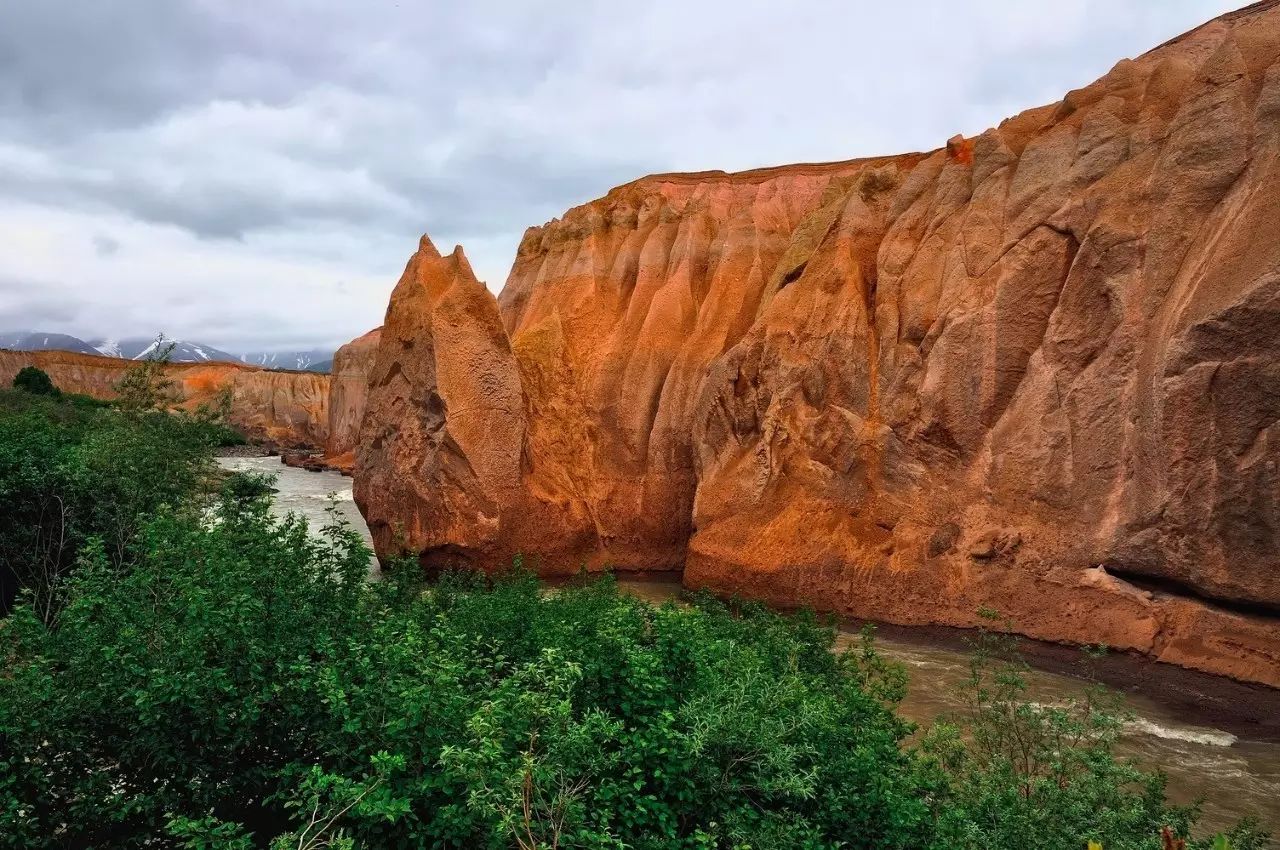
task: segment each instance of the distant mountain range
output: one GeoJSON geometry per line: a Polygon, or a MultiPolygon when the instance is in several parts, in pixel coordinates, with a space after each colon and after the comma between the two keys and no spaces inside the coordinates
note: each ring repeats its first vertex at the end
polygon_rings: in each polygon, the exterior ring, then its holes
{"type": "Polygon", "coordinates": [[[13,332],[0,333],[0,348],[21,351],[46,350],[62,350],[90,354],[102,353],[89,343],[76,337],[64,334],[26,331],[13,332]]]}
{"type": "MultiPolygon", "coordinates": [[[[238,355],[195,341],[165,339],[165,343],[174,345],[169,359],[173,362],[222,362],[243,363],[273,368],[301,370],[327,373],[332,365],[333,351],[326,349],[256,351],[238,355]]],[[[117,340],[105,338],[88,341],[70,335],[37,331],[0,332],[0,348],[21,351],[58,350],[131,359],[145,359],[155,353],[157,346],[155,338],[137,338],[117,340]]]]}
{"type": "Polygon", "coordinates": [[[311,349],[296,351],[267,351],[251,352],[241,355],[241,361],[248,363],[273,368],[318,371],[328,372],[334,353],[333,349],[311,349]]]}
{"type": "MultiPolygon", "coordinates": [[[[153,339],[131,339],[123,340],[99,339],[88,342],[99,354],[127,359],[146,359],[157,352],[157,341],[153,339]]],[[[244,362],[236,355],[201,343],[166,339],[164,345],[174,345],[169,359],[173,362],[204,362],[211,361],[244,362]]]]}

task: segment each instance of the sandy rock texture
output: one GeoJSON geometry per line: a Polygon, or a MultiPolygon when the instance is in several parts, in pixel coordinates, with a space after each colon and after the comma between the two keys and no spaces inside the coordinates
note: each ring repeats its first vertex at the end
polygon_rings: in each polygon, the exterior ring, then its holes
{"type": "MultiPolygon", "coordinates": [[[[210,363],[173,363],[166,366],[167,377],[173,381],[174,404],[192,409],[200,405],[215,402],[223,392],[230,391],[230,422],[251,437],[284,446],[324,446],[328,434],[330,378],[326,375],[307,372],[272,370],[246,365],[218,362],[210,363]]],[[[114,388],[127,370],[137,365],[134,361],[62,351],[17,352],[0,350],[0,386],[9,386],[19,369],[32,364],[47,372],[55,385],[64,391],[108,400],[115,396],[114,388]]]]}
{"type": "Polygon", "coordinates": [[[974,626],[980,607],[996,608],[1021,633],[1052,640],[1107,643],[1183,665],[1280,687],[1280,6],[1268,1],[1228,14],[1113,70],[1093,84],[929,153],[762,170],[646,176],[526,234],[501,297],[493,299],[458,251],[442,257],[425,237],[394,293],[375,358],[356,462],[356,494],[382,554],[407,546],[430,568],[455,563],[494,568],[521,551],[548,574],[587,567],[682,572],[687,585],[894,622],[974,626]]]}
{"type": "Polygon", "coordinates": [[[327,439],[324,448],[326,465],[349,472],[354,464],[355,450],[367,402],[369,377],[381,337],[381,328],[377,328],[338,348],[334,356],[330,379],[327,439]]]}

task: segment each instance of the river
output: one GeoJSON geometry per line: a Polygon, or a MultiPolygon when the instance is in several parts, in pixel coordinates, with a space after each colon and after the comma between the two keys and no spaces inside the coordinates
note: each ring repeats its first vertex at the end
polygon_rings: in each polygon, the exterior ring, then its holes
{"type": "MultiPolygon", "coordinates": [[[[1280,693],[1154,664],[1143,664],[1118,658],[1114,664],[1103,664],[1109,683],[1126,691],[1126,705],[1134,715],[1121,742],[1121,750],[1149,768],[1161,768],[1169,777],[1168,796],[1179,803],[1204,800],[1200,830],[1215,831],[1251,814],[1280,838],[1280,727],[1257,722],[1256,716],[1280,710],[1280,693]],[[1143,679],[1141,688],[1125,678],[1143,679]]],[[[882,627],[876,642],[882,654],[904,665],[909,675],[908,693],[900,712],[920,725],[963,709],[959,689],[969,672],[967,656],[953,634],[940,636],[941,631],[882,627]]],[[[277,477],[276,512],[298,512],[315,526],[326,523],[330,503],[370,542],[368,531],[354,503],[350,479],[333,472],[311,472],[282,465],[277,457],[221,457],[224,468],[270,473],[277,477]]],[[[1046,647],[1031,656],[1028,699],[1045,704],[1059,703],[1084,691],[1089,683],[1065,672],[1064,652],[1046,647]]],[[[675,582],[619,580],[622,590],[658,603],[677,598],[682,588],[675,582]]],[[[839,640],[844,646],[858,639],[854,630],[843,630],[839,640]]]]}
{"type": "Polygon", "coordinates": [[[314,529],[330,523],[328,511],[331,504],[360,533],[365,543],[372,548],[372,539],[365,523],[354,502],[351,479],[335,472],[313,472],[284,465],[278,457],[220,457],[217,462],[226,470],[271,474],[276,477],[276,492],[273,499],[274,512],[281,516],[291,513],[302,515],[314,529]]]}

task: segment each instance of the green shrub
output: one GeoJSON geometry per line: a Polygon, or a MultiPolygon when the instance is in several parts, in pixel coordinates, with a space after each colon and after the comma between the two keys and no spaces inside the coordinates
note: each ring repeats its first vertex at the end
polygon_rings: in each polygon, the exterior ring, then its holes
{"type": "MultiPolygon", "coordinates": [[[[1161,833],[1188,836],[1198,815],[1196,808],[1166,805],[1164,774],[1145,772],[1134,762],[1117,758],[1112,752],[1127,715],[1118,695],[1096,686],[1055,706],[1032,703],[1027,694],[1027,665],[1016,650],[1016,639],[981,629],[973,643],[970,677],[966,687],[967,711],[953,719],[936,723],[925,736],[921,751],[948,788],[946,805],[941,809],[942,829],[953,846],[963,848],[1024,847],[1032,836],[1041,836],[1041,847],[1079,847],[1100,842],[1110,850],[1154,850],[1161,846],[1161,833]]],[[[1267,837],[1247,822],[1231,832],[1234,847],[1260,850],[1267,845],[1267,837]]]]}
{"type": "MultiPolygon", "coordinates": [[[[1110,847],[1157,848],[1162,825],[1186,832],[1193,812],[1163,807],[1157,780],[1112,761],[1105,739],[1072,755],[1065,786],[1047,763],[1042,782],[1004,761],[999,743],[975,743],[942,730],[921,750],[905,743],[913,729],[891,710],[905,682],[901,670],[880,660],[869,642],[858,652],[833,654],[833,630],[811,616],[783,617],[756,605],[727,605],[706,597],[659,607],[619,594],[611,580],[546,593],[533,577],[516,573],[492,582],[452,574],[424,590],[406,567],[380,582],[366,582],[369,554],[352,530],[336,523],[316,538],[300,519],[272,520],[265,497],[227,497],[210,519],[162,508],[140,530],[132,561],[122,570],[100,544],[87,547],[53,628],[24,606],[0,631],[0,847],[281,847],[285,846],[527,848],[1073,848],[1100,834],[1110,847]]],[[[981,721],[998,742],[1008,721],[987,712],[981,721]]]]}
{"type": "Polygon", "coordinates": [[[216,423],[210,426],[209,436],[211,444],[217,447],[231,447],[248,445],[248,440],[244,433],[228,425],[216,423]]]}
{"type": "Polygon", "coordinates": [[[213,522],[165,511],[144,527],[136,560],[122,572],[99,546],[86,552],[55,629],[21,608],[0,635],[10,675],[0,682],[0,735],[10,777],[0,796],[0,832],[15,846],[167,846],[207,833],[265,840],[300,828],[299,810],[337,808],[369,789],[338,823],[364,847],[466,846],[698,847],[753,842],[753,846],[918,846],[927,839],[932,816],[912,785],[911,756],[898,745],[909,729],[869,687],[861,659],[830,654],[831,629],[752,608],[737,612],[706,599],[690,610],[654,607],[618,594],[610,582],[546,596],[531,576],[512,576],[489,588],[470,578],[449,578],[423,594],[406,581],[365,582],[369,554],[349,530],[337,526],[317,541],[299,520],[271,521],[263,500],[227,499],[213,522]],[[316,802],[317,782],[338,789],[316,802]]]}
{"type": "MultiPolygon", "coordinates": [[[[1001,640],[984,636],[974,657],[970,711],[916,738],[894,709],[904,693],[905,673],[876,654],[869,633],[858,650],[834,653],[834,628],[809,614],[782,616],[755,604],[722,603],[706,596],[659,607],[620,594],[611,579],[550,591],[518,569],[493,581],[464,573],[424,587],[412,563],[368,582],[370,554],[352,530],[336,520],[317,537],[298,517],[272,518],[269,477],[212,474],[210,415],[172,415],[140,403],[123,410],[89,407],[25,393],[0,395],[0,557],[28,589],[0,630],[0,848],[368,848],[850,848],[956,850],[1079,848],[1098,840],[1109,850],[1158,850],[1162,831],[1187,836],[1197,813],[1165,804],[1163,779],[1113,756],[1118,708],[1100,693],[1063,707],[1027,702],[1023,666],[1001,640]]],[[[1247,823],[1228,835],[1234,850],[1262,850],[1266,838],[1247,823]]]]}
{"type": "Polygon", "coordinates": [[[97,538],[115,566],[130,560],[141,522],[162,505],[195,508],[201,494],[211,484],[213,467],[208,426],[188,418],[156,411],[127,414],[70,399],[0,391],[0,614],[11,606],[20,587],[33,593],[32,603],[46,620],[55,617],[63,585],[87,542],[97,538]]]}
{"type": "Polygon", "coordinates": [[[13,388],[37,395],[57,396],[59,391],[46,372],[34,366],[24,366],[16,375],[12,384],[13,388]]]}
{"type": "Polygon", "coordinates": [[[61,393],[61,399],[65,402],[86,409],[93,409],[108,408],[112,407],[112,402],[87,395],[76,393],[61,393]]]}
{"type": "Polygon", "coordinates": [[[173,399],[176,383],[168,377],[166,369],[177,343],[167,342],[161,333],[156,339],[151,354],[126,371],[113,388],[116,394],[115,404],[122,409],[132,411],[152,411],[166,408],[173,399]]]}
{"type": "Polygon", "coordinates": [[[276,492],[275,483],[275,476],[266,473],[244,472],[233,472],[226,475],[221,482],[219,489],[222,499],[234,502],[249,502],[260,499],[269,498],[272,493],[276,492]]]}

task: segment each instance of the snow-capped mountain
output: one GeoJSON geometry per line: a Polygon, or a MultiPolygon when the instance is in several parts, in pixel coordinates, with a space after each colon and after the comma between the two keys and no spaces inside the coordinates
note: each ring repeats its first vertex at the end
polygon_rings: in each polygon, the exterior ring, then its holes
{"type": "Polygon", "coordinates": [[[0,348],[19,351],[60,350],[91,354],[100,353],[93,345],[79,338],[65,334],[34,331],[14,331],[0,334],[0,348]]]}
{"type": "Polygon", "coordinates": [[[309,350],[291,350],[250,352],[242,355],[243,362],[270,368],[319,371],[328,371],[315,368],[324,362],[332,359],[334,352],[330,349],[311,349],[309,350]]]}
{"type": "MultiPolygon", "coordinates": [[[[208,362],[213,361],[240,362],[240,357],[204,343],[164,338],[163,346],[174,345],[169,357],[171,362],[208,362]]],[[[135,338],[122,340],[105,339],[92,341],[97,351],[105,355],[137,360],[149,358],[157,353],[157,340],[153,338],[135,338]]]]}
{"type": "MultiPolygon", "coordinates": [[[[306,370],[325,373],[331,370],[333,353],[331,349],[260,351],[237,355],[204,343],[164,338],[163,345],[174,345],[169,357],[171,362],[221,362],[244,363],[276,369],[306,370]]],[[[66,334],[23,330],[0,333],[0,348],[20,351],[61,350],[127,359],[139,360],[154,356],[157,351],[157,339],[140,337],[124,339],[105,337],[88,341],[66,334]]]]}

